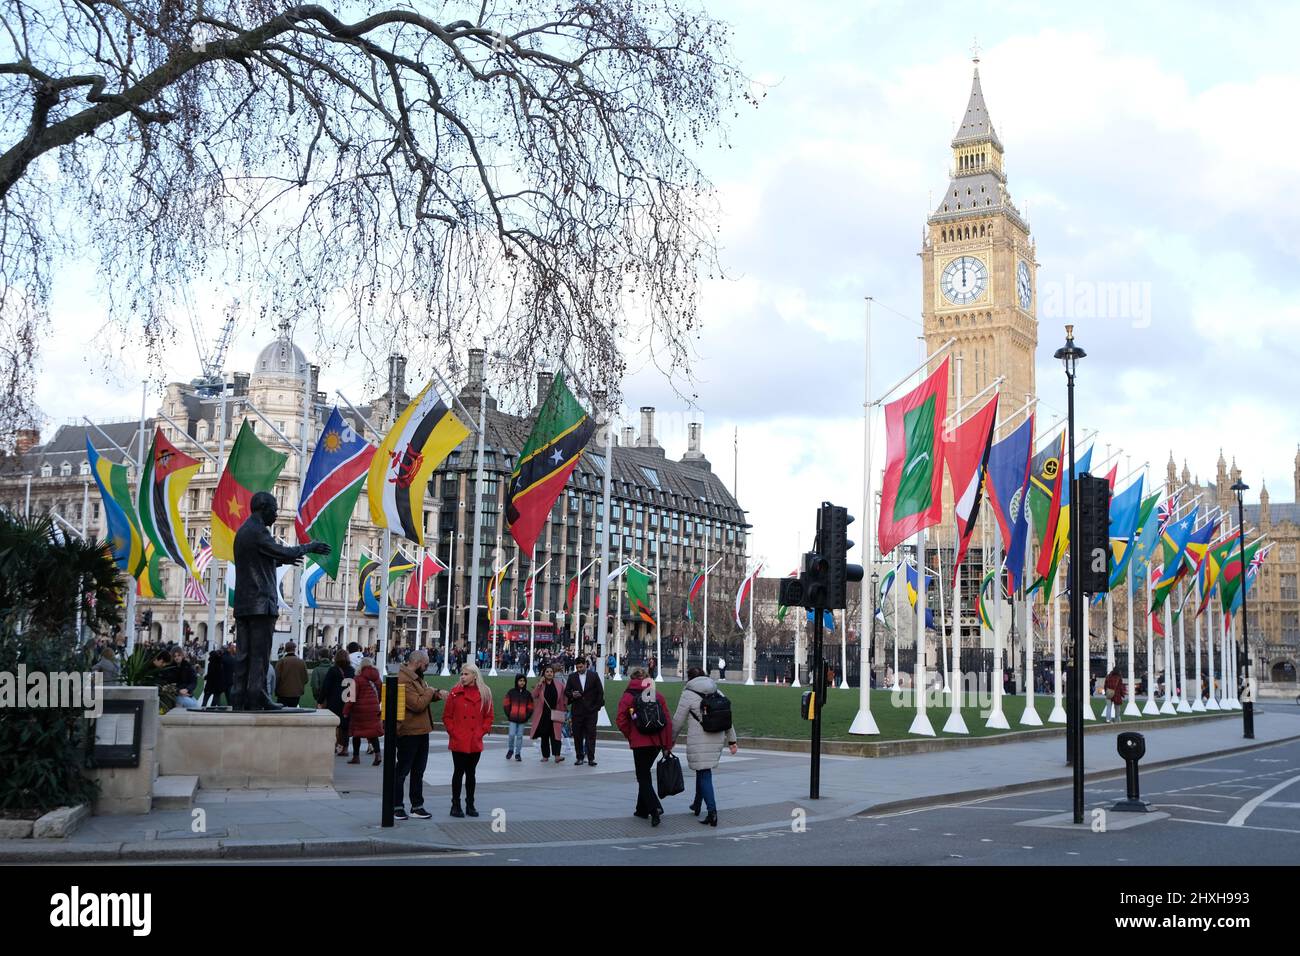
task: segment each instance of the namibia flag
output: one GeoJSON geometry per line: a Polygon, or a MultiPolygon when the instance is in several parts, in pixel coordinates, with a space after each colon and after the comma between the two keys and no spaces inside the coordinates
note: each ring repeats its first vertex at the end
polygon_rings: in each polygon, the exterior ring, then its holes
{"type": "Polygon", "coordinates": [[[556,376],[510,477],[506,511],[511,533],[522,553],[531,553],[548,516],[595,429],[595,424],[567,387],[562,370],[556,376]]]}

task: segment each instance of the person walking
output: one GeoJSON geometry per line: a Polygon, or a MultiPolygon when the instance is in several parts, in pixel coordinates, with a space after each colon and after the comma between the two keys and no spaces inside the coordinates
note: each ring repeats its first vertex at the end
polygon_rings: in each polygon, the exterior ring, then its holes
{"type": "Polygon", "coordinates": [[[276,683],[276,700],[287,707],[297,707],[307,685],[308,675],[305,664],[301,658],[296,655],[294,642],[285,644],[284,655],[275,667],[276,683]]]}
{"type": "Polygon", "coordinates": [[[461,669],[459,683],[451,690],[443,709],[443,723],[449,738],[448,746],[453,758],[452,796],[451,817],[479,817],[474,803],[476,780],[476,769],[484,749],[483,738],[491,729],[493,714],[492,694],[477,667],[467,665],[461,669]],[[465,789],[465,802],[463,811],[461,805],[462,781],[465,789]]]}
{"type": "Polygon", "coordinates": [[[394,819],[409,820],[403,801],[403,791],[408,775],[410,780],[411,816],[426,820],[433,816],[424,809],[423,788],[423,776],[428,763],[429,735],[433,731],[431,706],[435,701],[447,698],[447,693],[427,684],[424,678],[428,665],[428,654],[417,649],[399,669],[397,676],[399,688],[404,693],[405,715],[397,724],[397,774],[394,798],[397,802],[394,809],[394,819]]]}
{"type": "MultiPolygon", "coordinates": [[[[724,657],[720,657],[718,660],[719,680],[725,680],[726,662],[724,657]]],[[[833,682],[830,683],[833,687],[833,682]]]]}
{"type": "Polygon", "coordinates": [[[664,812],[655,790],[651,771],[655,760],[661,751],[671,753],[673,745],[671,723],[667,718],[668,711],[666,701],[655,689],[654,683],[648,679],[645,669],[637,666],[630,673],[628,686],[620,701],[615,724],[627,739],[633,753],[638,792],[634,817],[652,820],[652,826],[658,826],[664,812]]]}
{"type": "Polygon", "coordinates": [[[1115,666],[1107,676],[1105,681],[1104,692],[1107,701],[1104,711],[1104,718],[1106,722],[1113,722],[1119,719],[1123,702],[1126,697],[1126,688],[1118,666],[1115,666]]]}
{"type": "Polygon", "coordinates": [[[373,766],[381,765],[382,759],[379,748],[379,739],[383,734],[383,729],[380,710],[381,680],[378,670],[370,658],[366,657],[361,660],[361,667],[354,683],[354,699],[344,704],[344,716],[348,718],[349,732],[352,743],[352,756],[348,763],[359,764],[361,739],[367,739],[370,745],[369,753],[374,753],[373,766]]]}
{"type": "Polygon", "coordinates": [[[527,679],[525,674],[517,673],[514,686],[506,695],[503,701],[503,708],[508,724],[508,748],[506,757],[507,761],[513,756],[516,761],[521,761],[521,757],[524,735],[524,724],[530,721],[535,706],[533,698],[527,687],[527,679]]]}
{"type": "Polygon", "coordinates": [[[732,755],[737,753],[737,737],[733,726],[722,732],[709,732],[704,729],[702,702],[717,691],[717,683],[698,668],[693,667],[688,670],[688,682],[684,685],[672,722],[672,734],[674,741],[685,727],[687,731],[687,765],[696,775],[695,798],[689,807],[694,815],[699,816],[702,804],[707,806],[707,814],[702,824],[717,827],[717,810],[712,775],[718,765],[723,747],[729,747],[732,755]]]}
{"type": "Polygon", "coordinates": [[[575,672],[569,675],[565,688],[565,694],[571,716],[571,730],[576,752],[575,766],[582,766],[585,760],[590,766],[596,766],[595,751],[597,735],[597,724],[599,712],[604,705],[603,685],[596,673],[588,670],[586,659],[578,658],[574,663],[575,672]]]}
{"type": "Polygon", "coordinates": [[[336,756],[346,756],[349,736],[348,718],[344,711],[344,701],[345,681],[356,677],[348,652],[340,650],[335,655],[333,664],[326,674],[323,687],[323,699],[317,704],[333,712],[340,722],[336,730],[336,756]]]}
{"type": "Polygon", "coordinates": [[[565,698],[560,686],[555,680],[554,669],[547,665],[531,693],[535,706],[532,718],[530,737],[541,741],[542,762],[547,762],[553,751],[557,765],[565,760],[561,750],[563,725],[567,715],[565,698]]]}

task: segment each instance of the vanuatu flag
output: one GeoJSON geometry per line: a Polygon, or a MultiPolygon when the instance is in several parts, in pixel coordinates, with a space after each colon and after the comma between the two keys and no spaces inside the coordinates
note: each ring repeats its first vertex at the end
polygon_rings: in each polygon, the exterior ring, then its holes
{"type": "Polygon", "coordinates": [[[138,491],[138,511],[141,529],[159,553],[159,559],[165,556],[188,571],[194,577],[199,577],[186,536],[181,533],[182,523],[179,506],[188,485],[201,465],[197,460],[179,451],[158,429],[152,446],[145,460],[138,491]]]}
{"type": "Polygon", "coordinates": [[[595,429],[595,423],[569,391],[562,371],[557,373],[532,429],[510,476],[506,513],[511,533],[522,552],[531,552],[549,514],[595,429]]]}
{"type": "Polygon", "coordinates": [[[1052,580],[1056,567],[1057,550],[1056,546],[1061,502],[1064,453],[1066,436],[1062,433],[1032,459],[1030,471],[1029,507],[1033,520],[1035,538],[1039,551],[1036,573],[1045,583],[1044,594],[1050,596],[1052,580]]]}
{"type": "Polygon", "coordinates": [[[136,578],[147,565],[144,540],[139,529],[135,506],[129,490],[126,467],[109,461],[98,454],[87,437],[87,454],[91,472],[94,476],[102,498],[108,534],[114,560],[119,569],[136,578]]]}
{"type": "Polygon", "coordinates": [[[423,526],[423,502],[432,473],[470,432],[444,402],[430,382],[401,414],[374,454],[368,470],[368,495],[372,521],[378,528],[390,528],[419,545],[424,545],[423,526]]]}
{"type": "Polygon", "coordinates": [[[324,426],[304,478],[295,524],[296,533],[300,545],[316,539],[329,543],[333,550],[329,556],[316,555],[314,559],[331,578],[336,578],[349,521],[369,470],[376,448],[352,428],[335,407],[324,426]]]}
{"type": "MultiPolygon", "coordinates": [[[[244,419],[214,493],[212,511],[212,545],[214,557],[227,561],[234,561],[233,543],[236,532],[249,516],[251,498],[255,492],[272,491],[275,482],[287,460],[287,455],[274,451],[257,438],[249,421],[244,419]]],[[[339,550],[336,544],[335,556],[339,550]]]]}
{"type": "Polygon", "coordinates": [[[639,614],[641,619],[652,626],[656,625],[649,600],[648,589],[649,578],[646,574],[634,566],[627,568],[626,577],[626,590],[631,611],[639,614]]]}
{"type": "Polygon", "coordinates": [[[887,554],[909,536],[939,522],[942,517],[943,444],[941,440],[941,428],[946,415],[949,363],[946,357],[937,370],[913,391],[885,407],[887,456],[878,529],[878,545],[881,555],[887,554]]]}
{"type": "Polygon", "coordinates": [[[161,553],[149,542],[145,542],[145,564],[137,579],[137,594],[141,597],[151,599],[164,599],[166,595],[164,590],[161,563],[161,553]]]}

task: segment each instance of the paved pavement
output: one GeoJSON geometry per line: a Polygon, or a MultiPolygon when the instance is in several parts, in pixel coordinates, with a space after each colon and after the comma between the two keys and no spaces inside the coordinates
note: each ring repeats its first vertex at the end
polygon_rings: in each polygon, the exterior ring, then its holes
{"type": "MultiPolygon", "coordinates": [[[[526,751],[522,762],[504,760],[505,738],[493,734],[479,767],[478,820],[448,818],[451,766],[443,735],[434,735],[424,793],[433,821],[412,820],[385,831],[380,824],[380,768],[337,761],[334,789],[287,791],[198,791],[195,810],[158,811],[144,816],[93,817],[68,840],[0,843],[0,859],[46,861],[237,859],[370,856],[378,854],[468,850],[491,851],[569,845],[575,840],[614,847],[700,839],[702,829],[686,809],[690,793],[665,801],[668,814],[659,828],[632,817],[635,795],[630,753],[623,747],[602,742],[597,768],[540,762],[537,750],[526,751]]],[[[821,800],[808,800],[809,756],[745,750],[735,757],[725,754],[716,778],[721,825],[709,835],[759,840],[763,831],[790,830],[792,821],[827,822],[939,803],[951,803],[1064,784],[1070,778],[1060,738],[891,758],[823,757],[821,800]]],[[[1243,745],[1240,719],[1214,719],[1197,725],[1148,729],[1146,767],[1239,750],[1243,745]]],[[[1256,746],[1300,737],[1300,707],[1269,703],[1256,709],[1256,746]]],[[[1085,765],[1090,776],[1123,770],[1111,735],[1088,735],[1085,765]]]]}

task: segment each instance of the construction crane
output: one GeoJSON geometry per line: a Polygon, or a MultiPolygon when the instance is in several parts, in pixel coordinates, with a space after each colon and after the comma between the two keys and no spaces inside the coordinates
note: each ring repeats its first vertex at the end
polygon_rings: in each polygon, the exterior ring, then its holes
{"type": "Polygon", "coordinates": [[[204,354],[200,337],[195,329],[195,340],[199,355],[201,375],[191,382],[198,388],[198,394],[208,396],[219,394],[224,381],[224,366],[227,353],[232,340],[235,326],[237,309],[233,307],[227,311],[226,319],[214,349],[210,356],[204,354]]]}

